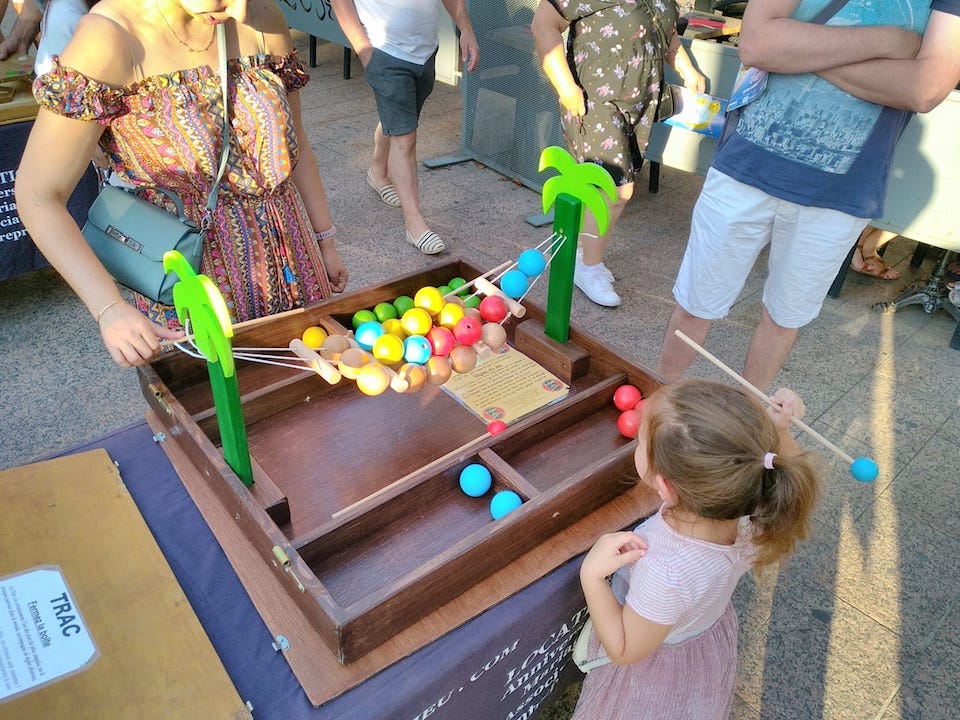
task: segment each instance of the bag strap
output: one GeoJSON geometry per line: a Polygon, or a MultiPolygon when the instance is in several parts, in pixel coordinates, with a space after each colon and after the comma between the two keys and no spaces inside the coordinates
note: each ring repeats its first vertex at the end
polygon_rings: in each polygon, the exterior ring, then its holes
{"type": "Polygon", "coordinates": [[[209,193],[205,211],[201,225],[201,229],[206,230],[209,226],[218,198],[220,182],[224,174],[228,159],[230,134],[229,109],[227,77],[227,67],[225,23],[219,23],[216,27],[218,46],[218,59],[223,105],[222,145],[217,175],[209,193]]]}

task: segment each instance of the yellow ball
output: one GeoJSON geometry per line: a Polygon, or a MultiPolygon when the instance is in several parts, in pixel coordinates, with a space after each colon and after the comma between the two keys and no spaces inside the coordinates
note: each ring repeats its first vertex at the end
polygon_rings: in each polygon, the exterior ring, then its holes
{"type": "Polygon", "coordinates": [[[415,307],[405,312],[401,320],[402,326],[407,335],[427,335],[433,324],[431,314],[423,308],[415,307]]]}
{"type": "Polygon", "coordinates": [[[400,319],[395,318],[386,320],[382,324],[384,331],[389,334],[394,335],[402,339],[406,336],[406,332],[404,331],[402,323],[400,319]]]}
{"type": "Polygon", "coordinates": [[[441,326],[453,330],[455,326],[464,316],[463,307],[456,303],[448,303],[444,305],[439,314],[438,321],[441,326]]]}
{"type": "Polygon", "coordinates": [[[369,396],[376,396],[381,394],[386,390],[389,385],[390,380],[389,375],[385,368],[377,362],[372,362],[362,366],[359,371],[356,380],[357,386],[360,391],[369,396]]]}
{"type": "Polygon", "coordinates": [[[442,294],[437,287],[427,286],[417,291],[414,297],[414,303],[416,307],[424,309],[432,316],[438,314],[443,307],[445,302],[442,294]]]}
{"type": "Polygon", "coordinates": [[[321,347],[328,335],[326,331],[321,327],[317,326],[310,326],[304,330],[300,340],[308,347],[315,350],[321,347]]]}
{"type": "Polygon", "coordinates": [[[377,338],[372,347],[372,352],[375,359],[387,365],[393,365],[399,362],[403,359],[404,347],[403,340],[392,334],[384,334],[377,338]]]}

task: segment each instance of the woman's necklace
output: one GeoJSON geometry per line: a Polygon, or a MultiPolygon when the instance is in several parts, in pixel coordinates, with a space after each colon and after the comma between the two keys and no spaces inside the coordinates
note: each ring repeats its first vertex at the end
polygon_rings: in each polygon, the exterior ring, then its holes
{"type": "Polygon", "coordinates": [[[202,53],[208,50],[211,46],[216,36],[216,27],[214,27],[210,39],[204,48],[198,49],[191,46],[177,35],[170,24],[162,11],[158,7],[157,9],[166,26],[177,41],[191,53],[202,53]]]}

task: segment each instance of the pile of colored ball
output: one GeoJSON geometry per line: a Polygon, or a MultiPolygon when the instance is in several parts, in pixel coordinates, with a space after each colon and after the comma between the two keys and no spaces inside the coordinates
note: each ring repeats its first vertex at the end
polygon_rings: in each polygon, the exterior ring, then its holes
{"type": "Polygon", "coordinates": [[[613,398],[614,405],[621,411],[617,421],[618,430],[625,438],[636,439],[642,416],[643,408],[645,401],[640,390],[635,385],[625,384],[618,387],[614,393],[613,398]]]}
{"type": "MultiPolygon", "coordinates": [[[[468,496],[478,498],[486,494],[492,486],[492,476],[488,468],[478,463],[472,463],[462,469],[459,478],[460,489],[468,496]]],[[[494,494],[490,503],[490,512],[493,519],[496,521],[522,505],[522,500],[518,494],[511,490],[501,490],[494,494]]]]}
{"type": "Polygon", "coordinates": [[[507,340],[506,330],[499,323],[508,315],[504,299],[498,296],[462,298],[468,291],[450,295],[467,283],[463,278],[454,278],[444,287],[421,287],[412,297],[403,294],[391,302],[381,302],[371,309],[358,310],[352,317],[353,341],[343,336],[323,337],[318,347],[315,343],[319,337],[311,327],[305,333],[304,344],[317,350],[322,357],[336,365],[343,376],[357,381],[358,388],[367,395],[379,395],[389,387],[399,392],[415,392],[427,384],[442,385],[455,373],[468,373],[477,365],[478,353],[499,350],[507,340]],[[314,332],[309,342],[305,335],[314,332]]]}

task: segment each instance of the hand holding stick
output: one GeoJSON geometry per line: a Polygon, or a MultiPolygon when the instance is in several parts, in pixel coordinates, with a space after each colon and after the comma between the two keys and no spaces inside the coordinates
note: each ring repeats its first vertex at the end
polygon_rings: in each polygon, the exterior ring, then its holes
{"type": "MultiPolygon", "coordinates": [[[[855,459],[811,428],[797,417],[791,417],[792,423],[815,439],[839,457],[849,463],[851,473],[855,479],[864,482],[874,481],[879,475],[879,468],[873,460],[863,457],[855,459]]],[[[773,405],[771,399],[764,393],[709,352],[679,330],[675,330],[675,335],[685,343],[756,396],[765,404],[773,405]]]]}

